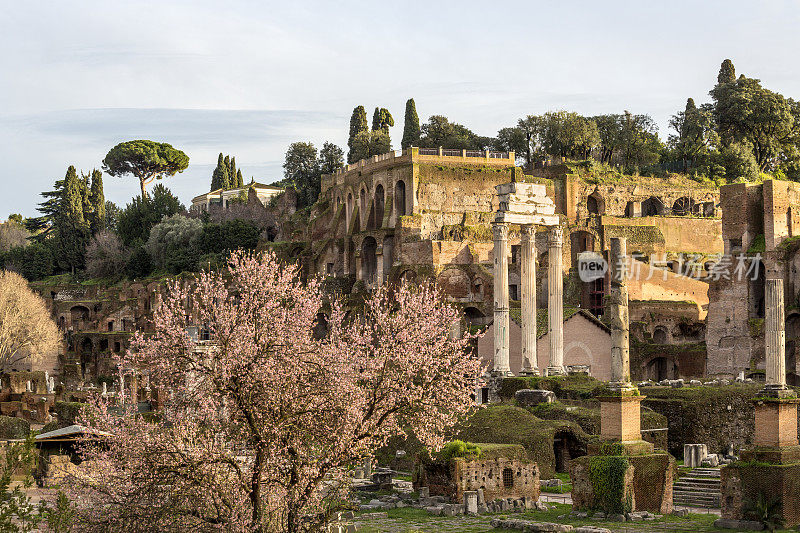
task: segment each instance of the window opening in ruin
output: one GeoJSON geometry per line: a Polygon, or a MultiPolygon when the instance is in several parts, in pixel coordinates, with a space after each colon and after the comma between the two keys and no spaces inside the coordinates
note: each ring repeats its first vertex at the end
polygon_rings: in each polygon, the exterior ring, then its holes
{"type": "Polygon", "coordinates": [[[519,299],[518,296],[518,286],[515,284],[510,284],[509,287],[509,299],[513,301],[517,301],[519,299]]]}
{"type": "Polygon", "coordinates": [[[404,181],[400,180],[395,184],[395,203],[397,216],[406,216],[406,187],[404,181]]]}
{"type": "Polygon", "coordinates": [[[661,214],[663,208],[663,204],[659,198],[655,197],[651,197],[642,202],[641,211],[641,216],[644,217],[657,216],[661,214]]]}
{"type": "Polygon", "coordinates": [[[514,478],[512,469],[508,468],[505,468],[502,473],[503,482],[504,488],[509,489],[513,488],[514,484],[514,478]]]}
{"type": "Polygon", "coordinates": [[[666,329],[662,327],[658,327],[654,330],[653,337],[653,342],[657,344],[667,344],[668,337],[666,329]]]}
{"type": "Polygon", "coordinates": [[[326,274],[330,275],[333,273],[334,263],[328,262],[326,265],[326,274]]]}
{"type": "Polygon", "coordinates": [[[109,331],[113,331],[114,325],[114,321],[108,321],[107,326],[107,330],[109,331]]]}
{"type": "Polygon", "coordinates": [[[119,353],[121,350],[121,343],[119,342],[114,342],[114,351],[115,353],[119,353]]]}
{"type": "Polygon", "coordinates": [[[750,287],[750,318],[765,318],[765,269],[762,261],[757,261],[753,266],[752,275],[748,276],[750,287]]]}
{"type": "Polygon", "coordinates": [[[520,258],[521,245],[512,245],[511,248],[511,263],[514,264],[518,263],[520,258]]]}
{"type": "Polygon", "coordinates": [[[377,248],[377,243],[374,237],[369,236],[364,239],[362,246],[362,279],[368,283],[374,281],[377,267],[377,258],[376,254],[377,248]]]}
{"type": "Polygon", "coordinates": [[[592,314],[597,317],[602,316],[604,309],[605,283],[604,278],[601,278],[590,282],[589,293],[589,309],[592,314]]]}
{"type": "Polygon", "coordinates": [[[676,216],[687,216],[692,214],[694,210],[695,204],[691,198],[687,197],[681,197],[676,200],[673,205],[672,210],[672,214],[676,216]]]}
{"type": "Polygon", "coordinates": [[[374,209],[375,213],[375,228],[381,228],[384,216],[385,208],[385,201],[384,188],[380,184],[376,186],[375,191],[374,209]]]}

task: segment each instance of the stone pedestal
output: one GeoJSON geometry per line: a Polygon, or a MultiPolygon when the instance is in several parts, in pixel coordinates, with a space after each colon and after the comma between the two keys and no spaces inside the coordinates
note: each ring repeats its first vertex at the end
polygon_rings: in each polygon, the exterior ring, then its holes
{"type": "Polygon", "coordinates": [[[797,399],[775,399],[773,400],[757,400],[755,408],[755,428],[753,445],[760,447],[775,447],[798,446],[797,432],[798,428],[797,419],[797,399]]]}
{"type": "Polygon", "coordinates": [[[631,395],[616,395],[599,398],[601,413],[601,439],[621,442],[636,441],[641,441],[641,408],[640,404],[644,397],[631,395]]]}

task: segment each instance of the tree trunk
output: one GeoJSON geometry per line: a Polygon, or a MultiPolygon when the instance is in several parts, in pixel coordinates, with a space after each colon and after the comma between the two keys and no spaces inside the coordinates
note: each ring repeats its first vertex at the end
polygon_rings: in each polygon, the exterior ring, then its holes
{"type": "Polygon", "coordinates": [[[253,471],[251,479],[251,485],[250,498],[252,509],[253,532],[259,532],[263,531],[262,517],[261,486],[261,477],[265,456],[262,444],[258,443],[253,467],[253,471]]]}
{"type": "Polygon", "coordinates": [[[145,187],[145,180],[142,178],[140,178],[141,197],[143,201],[146,197],[147,197],[147,195],[145,187]]]}

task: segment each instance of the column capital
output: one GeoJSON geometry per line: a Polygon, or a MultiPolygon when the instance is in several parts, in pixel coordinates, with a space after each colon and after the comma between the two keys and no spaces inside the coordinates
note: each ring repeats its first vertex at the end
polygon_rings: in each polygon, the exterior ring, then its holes
{"type": "Polygon", "coordinates": [[[508,223],[500,223],[494,222],[496,223],[492,223],[493,229],[493,236],[494,240],[507,240],[508,236],[508,223]]]}
{"type": "Polygon", "coordinates": [[[530,224],[525,224],[520,226],[520,235],[522,240],[529,240],[535,233],[535,229],[534,225],[530,224]]]}
{"type": "Polygon", "coordinates": [[[563,246],[563,230],[561,226],[552,226],[548,232],[548,245],[552,247],[559,247],[563,246]]]}

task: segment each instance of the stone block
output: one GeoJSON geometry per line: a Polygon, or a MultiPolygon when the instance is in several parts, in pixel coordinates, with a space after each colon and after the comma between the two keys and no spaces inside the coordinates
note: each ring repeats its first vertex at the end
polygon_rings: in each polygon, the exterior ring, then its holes
{"type": "Polygon", "coordinates": [[[550,403],[554,402],[556,398],[554,393],[548,390],[530,389],[522,389],[515,392],[515,400],[517,404],[523,407],[528,407],[535,406],[541,403],[550,403]]]}
{"type": "Polygon", "coordinates": [[[464,506],[466,514],[478,514],[478,491],[464,491],[464,506]]]}
{"type": "Polygon", "coordinates": [[[644,396],[626,396],[610,396],[600,398],[601,410],[601,438],[619,441],[641,441],[641,415],[640,404],[644,396]]]}
{"type": "Polygon", "coordinates": [[[745,530],[761,531],[765,528],[761,522],[721,518],[714,521],[714,527],[722,529],[745,530]]]}
{"type": "Polygon", "coordinates": [[[790,528],[800,524],[800,463],[790,464],[771,464],[755,462],[751,463],[735,463],[721,468],[722,518],[734,520],[744,520],[747,502],[755,502],[761,494],[769,502],[780,502],[779,511],[784,521],[784,528],[790,528]]]}

